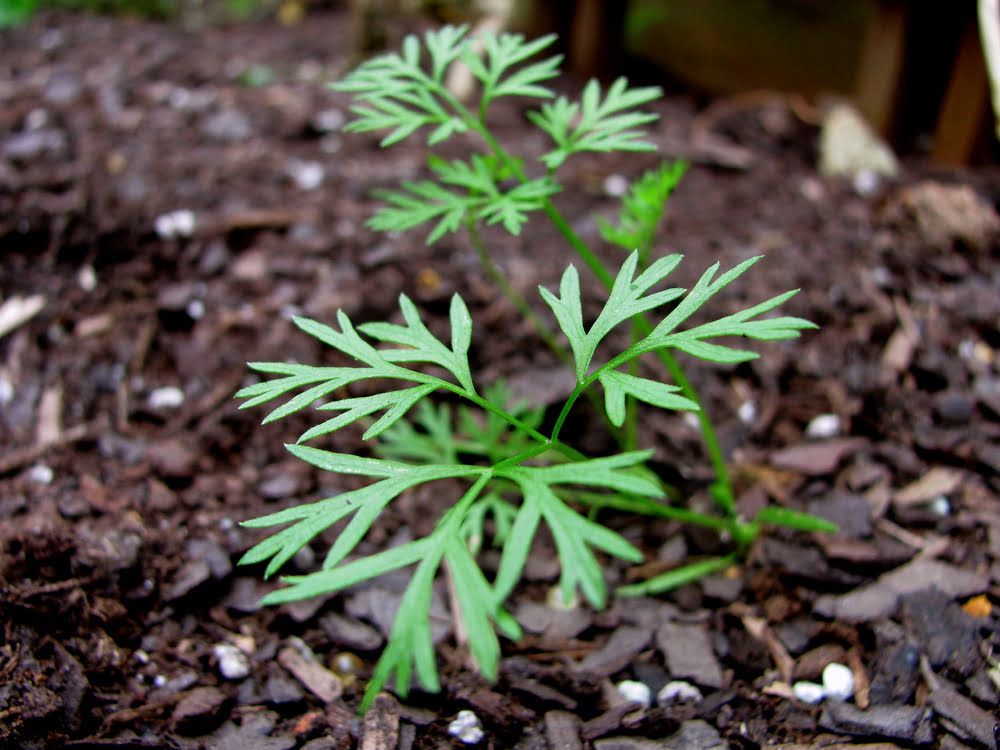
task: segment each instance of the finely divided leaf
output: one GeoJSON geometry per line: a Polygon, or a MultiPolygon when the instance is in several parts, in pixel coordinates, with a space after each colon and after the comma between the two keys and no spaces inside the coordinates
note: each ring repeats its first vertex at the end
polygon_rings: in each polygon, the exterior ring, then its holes
{"type": "Polygon", "coordinates": [[[579,285],[575,269],[571,266],[564,272],[558,299],[546,289],[541,288],[542,297],[552,309],[571,346],[574,356],[577,380],[582,383],[585,379],[598,345],[614,327],[644,312],[674,300],[684,293],[683,289],[672,288],[646,295],[647,291],[668,276],[682,259],[676,254],[660,258],[634,279],[639,253],[633,252],[622,266],[614,282],[607,302],[589,331],[583,332],[579,285]]]}
{"type": "Polygon", "coordinates": [[[466,27],[447,27],[426,33],[423,42],[430,56],[430,74],[422,68],[420,40],[411,34],[404,42],[402,55],[392,53],[376,57],[364,63],[332,87],[336,90],[353,94],[356,103],[350,108],[355,117],[345,128],[348,132],[390,131],[380,144],[386,148],[408,137],[424,126],[432,128],[427,142],[432,146],[469,127],[460,114],[451,111],[442,98],[444,76],[449,66],[463,54],[467,46],[466,27]]]}
{"type": "Polygon", "coordinates": [[[602,608],[605,602],[606,592],[602,568],[589,547],[594,547],[631,562],[641,562],[643,558],[641,552],[619,535],[605,527],[588,520],[565,504],[546,484],[529,479],[521,482],[526,502],[532,501],[539,503],[539,510],[554,538],[560,560],[561,572],[560,585],[564,600],[570,601],[577,585],[591,604],[597,608],[602,608]]]}
{"type": "Polygon", "coordinates": [[[426,328],[416,307],[405,294],[401,294],[399,300],[404,319],[405,325],[386,323],[367,323],[359,327],[366,335],[383,342],[399,345],[406,348],[381,350],[380,354],[387,361],[396,363],[427,362],[435,364],[449,371],[469,394],[475,393],[467,357],[468,348],[471,337],[471,318],[464,303],[457,294],[452,297],[450,317],[452,324],[453,349],[449,349],[426,328]]]}
{"type": "Polygon", "coordinates": [[[652,454],[649,450],[622,453],[611,456],[540,467],[521,466],[509,471],[497,470],[497,476],[508,476],[516,481],[526,476],[535,481],[550,485],[576,485],[609,489],[631,494],[658,498],[663,496],[663,491],[650,474],[635,473],[652,454]]]}
{"type": "Polygon", "coordinates": [[[637,249],[644,251],[651,247],[665,210],[667,201],[687,169],[687,164],[679,160],[669,164],[664,162],[656,169],[645,172],[630,188],[622,199],[622,207],[619,213],[617,227],[599,218],[598,223],[603,238],[629,251],[637,249]]]}
{"type": "Polygon", "coordinates": [[[817,327],[811,322],[800,318],[787,316],[754,320],[760,315],[776,308],[796,294],[797,290],[783,293],[731,315],[682,331],[675,330],[725,286],[731,283],[758,261],[758,256],[744,261],[717,278],[718,262],[710,267],[681,301],[654,329],[648,336],[629,350],[635,353],[670,347],[678,349],[693,356],[718,363],[732,364],[756,359],[756,353],[711,342],[705,339],[729,336],[740,336],[760,340],[781,340],[795,338],[803,330],[817,327]]]}
{"type": "Polygon", "coordinates": [[[428,161],[439,181],[404,182],[401,190],[381,190],[376,195],[390,204],[378,210],[368,223],[371,228],[380,231],[403,231],[433,221],[437,221],[426,242],[431,245],[447,233],[458,231],[467,217],[492,225],[500,224],[511,234],[518,235],[530,212],[542,209],[548,197],[559,191],[558,184],[546,177],[530,180],[505,190],[498,183],[497,167],[484,157],[475,154],[469,161],[455,160],[450,162],[434,157],[428,161]],[[457,192],[448,186],[462,188],[457,192]]]}
{"type": "Polygon", "coordinates": [[[610,421],[616,426],[622,426],[625,418],[625,396],[630,395],[641,401],[666,409],[698,411],[699,407],[698,403],[677,394],[681,388],[612,370],[602,370],[598,376],[605,391],[605,408],[610,421]]]}
{"type": "Polygon", "coordinates": [[[597,152],[624,151],[653,151],[656,146],[644,140],[645,134],[641,128],[657,119],[658,115],[633,110],[660,97],[662,91],[657,87],[629,89],[625,78],[619,78],[610,87],[602,101],[600,84],[593,80],[587,83],[580,104],[571,102],[563,97],[542,106],[540,112],[528,112],[529,119],[549,135],[557,146],[541,158],[550,169],[556,169],[572,154],[588,151],[597,152]]]}
{"type": "Polygon", "coordinates": [[[558,76],[561,56],[555,56],[509,73],[510,69],[538,53],[555,42],[555,35],[547,35],[526,43],[522,35],[505,33],[500,35],[484,34],[480,39],[485,52],[485,60],[481,58],[469,47],[463,59],[483,87],[480,107],[483,112],[494,99],[504,96],[520,96],[540,98],[550,98],[554,94],[540,83],[558,76]]]}

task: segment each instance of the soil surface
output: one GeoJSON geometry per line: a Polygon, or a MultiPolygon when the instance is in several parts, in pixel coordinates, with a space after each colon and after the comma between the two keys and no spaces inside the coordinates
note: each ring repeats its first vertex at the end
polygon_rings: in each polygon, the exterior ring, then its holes
{"type": "MultiPolygon", "coordinates": [[[[357,322],[392,318],[400,291],[417,300],[435,326],[446,322],[449,295],[460,290],[476,322],[472,361],[479,382],[506,377],[516,392],[537,405],[556,405],[567,387],[546,350],[489,282],[463,237],[426,248],[420,233],[384,237],[365,228],[373,189],[421,174],[425,154],[417,142],[382,154],[373,138],[343,134],[348,101],[321,85],[343,73],[350,54],[346,11],[331,11],[290,29],[272,24],[201,30],[79,16],[46,16],[0,36],[0,629],[0,746],[32,748],[432,748],[461,745],[447,730],[460,711],[473,710],[484,731],[482,747],[636,749],[831,745],[993,747],[998,693],[996,597],[1000,594],[1000,274],[994,204],[1000,196],[1000,173],[934,170],[913,157],[899,182],[858,186],[817,176],[817,127],[781,97],[739,98],[700,113],[691,97],[667,97],[652,135],[667,157],[687,157],[693,166],[673,197],[657,252],[684,251],[680,282],[688,285],[709,264],[767,255],[747,279],[712,302],[717,315],[792,287],[803,290],[786,308],[821,325],[798,341],[759,345],[763,358],[734,368],[690,366],[690,374],[716,420],[746,515],[768,502],[813,512],[840,523],[840,534],[771,533],[737,567],[658,598],[613,601],[605,612],[551,610],[545,599],[558,574],[550,546],[538,543],[510,606],[528,633],[520,643],[505,642],[499,680],[491,685],[469,671],[442,594],[438,656],[444,685],[440,695],[383,696],[364,720],[355,713],[406,580],[390,577],[325,600],[261,609],[262,570],[234,564],[262,535],[237,524],[339,487],[282,450],[311,420],[309,415],[260,428],[261,412],[237,410],[233,392],[251,381],[247,360],[328,361],[317,343],[291,326],[292,313],[328,320],[341,308],[357,322]],[[799,681],[819,683],[828,664],[843,664],[855,684],[852,697],[810,705],[799,681]],[[621,680],[642,681],[654,694],[650,707],[631,702],[621,680]]],[[[615,215],[614,186],[656,164],[657,156],[579,159],[568,166],[558,206],[611,263],[622,256],[600,242],[594,217],[615,215]]],[[[706,505],[711,476],[696,427],[680,416],[644,412],[640,441],[655,450],[654,466],[697,507],[706,505]]],[[[726,547],[715,535],[645,519],[610,517],[605,520],[644,550],[648,563],[635,570],[609,561],[609,584],[627,583],[726,547]]],[[[488,231],[489,247],[516,287],[537,302],[536,286],[556,283],[570,252],[540,219],[517,240],[488,231]]],[[[397,541],[453,500],[424,492],[402,497],[380,518],[366,551],[397,541]]],[[[515,109],[500,113],[500,136],[536,152],[544,145],[515,109]]],[[[566,434],[595,454],[610,447],[583,408],[566,434]]],[[[345,430],[330,443],[340,451],[365,451],[358,431],[345,430]]],[[[296,556],[294,568],[312,570],[329,539],[296,556]]]]}

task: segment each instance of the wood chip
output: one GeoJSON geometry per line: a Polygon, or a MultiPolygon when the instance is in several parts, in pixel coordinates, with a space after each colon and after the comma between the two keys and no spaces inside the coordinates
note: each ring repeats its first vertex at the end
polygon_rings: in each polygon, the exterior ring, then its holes
{"type": "Polygon", "coordinates": [[[400,716],[398,703],[389,695],[384,693],[377,696],[370,709],[364,718],[361,740],[359,744],[359,750],[395,750],[398,741],[400,716]]]}
{"type": "Polygon", "coordinates": [[[737,607],[737,612],[747,632],[767,648],[783,681],[787,683],[791,682],[795,666],[795,662],[765,619],[746,612],[740,613],[737,607]]]}
{"type": "Polygon", "coordinates": [[[701,626],[669,623],[661,625],[656,634],[656,643],[663,653],[671,678],[686,678],[708,688],[721,688],[724,683],[724,678],[707,633],[701,626]]]}
{"type": "Polygon", "coordinates": [[[45,308],[46,298],[42,295],[34,295],[27,297],[16,295],[7,299],[0,307],[0,338],[6,335],[27,322],[45,308]]]}
{"type": "Polygon", "coordinates": [[[546,736],[550,750],[582,750],[583,746],[580,737],[579,719],[575,715],[565,711],[549,711],[544,715],[546,736]]]}
{"type": "Polygon", "coordinates": [[[778,468],[797,472],[809,476],[820,476],[827,475],[835,471],[842,461],[851,455],[859,452],[868,445],[864,438],[839,438],[816,443],[806,443],[792,446],[773,452],[770,458],[771,464],[778,468]]]}
{"type": "Polygon", "coordinates": [[[628,666],[635,658],[650,643],[652,632],[648,629],[629,626],[621,626],[615,630],[603,648],[586,656],[578,665],[579,670],[606,677],[620,671],[628,666]]]}
{"type": "Polygon", "coordinates": [[[872,583],[861,586],[843,595],[823,595],[817,601],[814,608],[818,614],[851,622],[866,622],[888,616],[895,612],[900,596],[935,587],[952,598],[957,598],[980,593],[988,589],[989,581],[987,577],[959,567],[928,558],[918,558],[885,574],[872,583]]]}
{"type": "Polygon", "coordinates": [[[283,648],[279,653],[277,659],[280,664],[311,692],[326,703],[330,703],[337,700],[342,695],[343,689],[342,684],[335,674],[322,666],[309,648],[300,641],[296,645],[283,648]]]}
{"type": "Polygon", "coordinates": [[[964,474],[956,470],[943,467],[934,467],[927,473],[917,480],[909,484],[893,496],[892,503],[899,508],[927,503],[939,496],[951,494],[960,487],[964,474]]]}
{"type": "Polygon", "coordinates": [[[38,421],[36,429],[36,444],[41,446],[55,444],[60,438],[62,434],[63,390],[60,384],[47,388],[43,391],[38,408],[38,421]]]}

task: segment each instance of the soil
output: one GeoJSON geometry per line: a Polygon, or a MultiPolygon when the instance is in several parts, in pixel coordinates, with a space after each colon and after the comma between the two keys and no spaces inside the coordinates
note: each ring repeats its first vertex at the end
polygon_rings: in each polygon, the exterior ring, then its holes
{"type": "MultiPolygon", "coordinates": [[[[557,575],[548,546],[538,543],[511,606],[529,634],[519,643],[505,642],[500,679],[492,685],[470,672],[442,606],[440,695],[383,696],[364,720],[355,711],[382,644],[401,581],[379,581],[328,599],[261,609],[262,569],[234,564],[262,535],[238,523],[338,487],[283,451],[310,417],[259,427],[262,412],[238,411],[232,393],[253,380],[244,363],[254,360],[326,361],[320,347],[290,324],[292,313],[328,320],[341,308],[356,321],[389,319],[403,291],[425,308],[433,327],[446,322],[448,297],[460,290],[476,322],[472,359],[480,383],[503,377],[535,405],[553,405],[566,390],[551,357],[489,282],[463,237],[425,248],[420,233],[386,236],[367,230],[372,190],[421,173],[424,155],[418,142],[381,153],[374,138],[342,133],[349,101],[321,85],[343,73],[350,54],[346,9],[318,13],[294,28],[267,24],[191,30],[127,20],[51,14],[0,36],[0,282],[4,327],[0,344],[0,746],[31,748],[431,748],[460,745],[447,731],[461,709],[476,712],[487,747],[596,748],[823,746],[839,742],[991,748],[999,686],[994,657],[1000,577],[1000,270],[994,205],[1000,196],[1000,172],[944,170],[909,156],[901,179],[864,190],[816,174],[817,128],[780,96],[737,100],[699,117],[696,100],[678,93],[662,100],[653,136],[665,155],[694,163],[672,199],[657,252],[684,251],[680,282],[688,284],[709,264],[767,255],[742,284],[713,301],[716,314],[794,287],[803,290],[785,308],[822,326],[799,341],[760,345],[761,359],[730,369],[691,364],[690,373],[717,423],[745,514],[769,502],[818,513],[840,523],[840,534],[768,533],[738,567],[657,598],[614,601],[605,612],[552,610],[544,600],[557,575]],[[812,705],[791,694],[794,681],[817,681],[829,663],[846,664],[856,685],[852,699],[812,705]],[[684,681],[681,698],[637,706],[614,687],[625,679],[643,682],[656,693],[670,681],[684,681]]],[[[611,263],[621,256],[601,243],[594,218],[617,211],[608,189],[654,165],[659,157],[582,159],[569,165],[558,206],[611,263]]],[[[681,416],[644,413],[641,434],[664,478],[703,507],[711,475],[696,427],[681,416]]],[[[643,549],[649,562],[636,571],[608,562],[609,583],[629,582],[726,547],[714,535],[642,518],[604,519],[643,549]]],[[[556,233],[540,221],[516,240],[488,231],[490,250],[518,288],[536,302],[535,286],[555,284],[570,255],[556,233]]],[[[371,551],[427,527],[429,511],[451,501],[425,492],[404,497],[387,511],[366,543],[371,551]]],[[[499,113],[500,136],[537,152],[543,143],[513,108],[499,113]]],[[[596,421],[582,408],[568,431],[582,450],[607,450],[596,421]]],[[[364,451],[359,432],[346,430],[330,443],[340,451],[364,451]]],[[[296,557],[297,569],[312,570],[328,538],[296,557]]]]}

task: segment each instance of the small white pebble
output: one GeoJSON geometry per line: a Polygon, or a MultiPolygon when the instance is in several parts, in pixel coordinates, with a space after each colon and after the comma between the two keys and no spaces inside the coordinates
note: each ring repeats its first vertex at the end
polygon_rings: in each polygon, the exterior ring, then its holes
{"type": "Polygon", "coordinates": [[[473,712],[469,710],[461,710],[455,719],[448,725],[448,734],[457,739],[464,744],[471,745],[475,745],[482,741],[485,735],[477,715],[473,712]]]}
{"type": "Polygon", "coordinates": [[[850,668],[840,663],[833,662],[824,667],[822,678],[825,695],[833,700],[846,701],[853,697],[855,688],[854,677],[850,668]]]}
{"type": "Polygon", "coordinates": [[[757,408],[754,402],[749,400],[741,404],[738,410],[738,416],[741,422],[747,425],[753,424],[757,418],[757,408]]]}
{"type": "Polygon", "coordinates": [[[184,403],[185,397],[183,390],[174,386],[165,386],[152,391],[147,398],[147,403],[148,407],[155,410],[166,409],[176,409],[184,403]]]}
{"type": "Polygon", "coordinates": [[[792,691],[795,698],[803,702],[811,704],[817,704],[823,701],[827,695],[824,686],[813,682],[804,681],[800,681],[792,684],[792,691]]]}
{"type": "Polygon", "coordinates": [[[153,677],[152,683],[154,687],[161,688],[166,684],[168,680],[163,674],[158,674],[153,677]]]}
{"type": "Polygon", "coordinates": [[[841,421],[839,416],[835,414],[822,414],[813,418],[808,424],[806,430],[806,435],[811,438],[828,438],[833,437],[839,434],[841,430],[841,421]]]}
{"type": "Polygon", "coordinates": [[[324,133],[328,133],[340,130],[343,126],[346,119],[344,114],[340,109],[330,108],[317,113],[312,120],[313,127],[317,130],[324,133]]]}
{"type": "Polygon", "coordinates": [[[44,129],[48,125],[50,121],[49,113],[44,108],[36,108],[29,112],[25,119],[25,130],[30,131],[36,131],[44,129]]]}
{"type": "Polygon", "coordinates": [[[322,164],[312,161],[291,160],[287,165],[286,172],[292,179],[300,190],[309,191],[316,189],[322,184],[325,177],[325,169],[322,164]]]}
{"type": "Polygon", "coordinates": [[[606,195],[613,197],[621,197],[628,191],[629,185],[629,181],[622,174],[611,174],[606,177],[603,184],[603,188],[606,195]]]}
{"type": "Polygon", "coordinates": [[[83,291],[90,292],[96,288],[98,280],[94,267],[88,264],[81,267],[77,274],[77,282],[79,286],[83,291]]]}
{"type": "Polygon", "coordinates": [[[217,643],[213,648],[213,653],[218,663],[218,669],[223,678],[230,680],[241,680],[249,675],[251,669],[249,660],[243,652],[235,646],[227,643],[217,643]]]}
{"type": "Polygon", "coordinates": [[[15,398],[15,387],[5,372],[0,372],[0,405],[5,405],[10,403],[15,398]]]}
{"type": "Polygon", "coordinates": [[[698,417],[696,413],[692,411],[684,411],[682,418],[686,425],[691,428],[700,432],[701,430],[701,425],[698,417]]]}
{"type": "Polygon", "coordinates": [[[204,317],[205,311],[206,310],[204,302],[198,298],[190,301],[186,307],[186,312],[191,319],[195,320],[199,320],[204,317]]]}
{"type": "Polygon", "coordinates": [[[891,287],[893,282],[893,277],[891,271],[884,266],[877,266],[872,269],[870,274],[871,278],[878,287],[885,289],[891,287]]]}
{"type": "Polygon", "coordinates": [[[648,707],[651,703],[651,691],[648,685],[642,682],[631,680],[622,680],[616,686],[616,690],[622,698],[629,702],[641,704],[644,707],[648,707]]]}
{"type": "Polygon", "coordinates": [[[195,216],[192,210],[186,209],[180,209],[158,216],[154,223],[154,228],[158,236],[162,239],[169,239],[189,237],[194,233],[195,225],[195,216]]]}
{"type": "Polygon", "coordinates": [[[861,169],[854,175],[852,183],[855,192],[861,197],[870,197],[881,187],[881,177],[877,172],[871,169],[861,169]]]}
{"type": "Polygon", "coordinates": [[[930,501],[929,508],[932,513],[941,517],[948,517],[951,513],[951,504],[948,498],[943,495],[939,495],[930,501]]]}
{"type": "Polygon", "coordinates": [[[814,177],[807,177],[800,182],[799,187],[800,194],[807,200],[813,203],[821,203],[825,198],[826,190],[821,181],[814,177]]]}
{"type": "Polygon", "coordinates": [[[556,585],[549,588],[546,598],[546,603],[549,608],[560,610],[574,610],[579,607],[580,601],[578,593],[574,590],[569,601],[564,598],[561,586],[556,585]]]}
{"type": "Polygon", "coordinates": [[[28,476],[30,480],[39,484],[48,485],[54,480],[54,473],[52,468],[45,464],[37,464],[28,471],[28,476]]]}
{"type": "Polygon", "coordinates": [[[679,680],[675,680],[667,683],[663,686],[657,694],[657,702],[661,705],[676,702],[689,702],[696,703],[703,700],[703,696],[700,690],[694,685],[688,682],[679,680]]]}
{"type": "Polygon", "coordinates": [[[150,657],[147,652],[141,649],[134,651],[133,658],[139,663],[144,665],[150,663],[150,657]]]}
{"type": "Polygon", "coordinates": [[[230,530],[235,528],[235,522],[230,517],[224,517],[219,520],[218,525],[221,530],[226,531],[230,530]]]}

